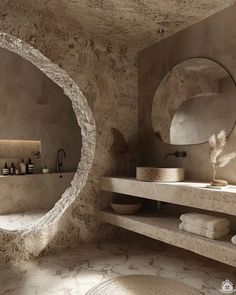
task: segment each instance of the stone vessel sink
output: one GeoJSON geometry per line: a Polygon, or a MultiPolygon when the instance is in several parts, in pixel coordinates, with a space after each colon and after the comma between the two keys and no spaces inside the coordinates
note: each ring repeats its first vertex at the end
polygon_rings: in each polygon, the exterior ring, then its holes
{"type": "Polygon", "coordinates": [[[137,179],[142,181],[159,182],[174,182],[183,181],[185,172],[184,168],[166,168],[146,167],[137,167],[136,170],[136,177],[137,179]]]}

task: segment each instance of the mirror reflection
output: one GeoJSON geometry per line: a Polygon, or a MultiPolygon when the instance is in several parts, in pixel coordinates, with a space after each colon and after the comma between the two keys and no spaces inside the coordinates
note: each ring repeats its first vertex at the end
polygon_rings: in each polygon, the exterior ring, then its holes
{"type": "Polygon", "coordinates": [[[207,141],[212,134],[225,129],[228,136],[232,130],[235,123],[236,91],[235,83],[227,71],[219,64],[211,60],[204,58],[191,58],[177,65],[164,77],[156,91],[152,106],[152,123],[154,131],[158,138],[162,141],[169,144],[178,145],[199,144],[207,141]]]}
{"type": "Polygon", "coordinates": [[[24,228],[51,209],[71,183],[78,165],[82,143],[81,132],[74,113],[70,99],[64,94],[62,89],[58,86],[36,67],[18,55],[4,49],[0,49],[1,66],[0,71],[0,127],[0,160],[1,172],[0,183],[1,187],[0,200],[0,228],[15,230],[24,228]]]}

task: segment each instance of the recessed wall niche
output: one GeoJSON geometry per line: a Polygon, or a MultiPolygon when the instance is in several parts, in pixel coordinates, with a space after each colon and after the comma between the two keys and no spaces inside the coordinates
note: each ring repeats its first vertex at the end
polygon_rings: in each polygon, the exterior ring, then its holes
{"type": "Polygon", "coordinates": [[[41,141],[39,140],[8,140],[0,139],[0,151],[1,159],[6,159],[8,158],[13,160],[19,158],[19,154],[23,158],[25,158],[31,155],[35,157],[36,155],[40,156],[41,152],[41,141]]]}

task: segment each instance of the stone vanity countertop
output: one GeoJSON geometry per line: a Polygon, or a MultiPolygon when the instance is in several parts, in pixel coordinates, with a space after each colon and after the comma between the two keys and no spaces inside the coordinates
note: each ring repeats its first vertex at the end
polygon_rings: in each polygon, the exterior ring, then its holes
{"type": "Polygon", "coordinates": [[[102,177],[100,183],[101,190],[124,194],[154,200],[196,208],[229,214],[236,216],[236,185],[229,185],[220,189],[207,187],[210,183],[188,181],[180,182],[146,182],[131,178],[107,177],[102,177]]]}

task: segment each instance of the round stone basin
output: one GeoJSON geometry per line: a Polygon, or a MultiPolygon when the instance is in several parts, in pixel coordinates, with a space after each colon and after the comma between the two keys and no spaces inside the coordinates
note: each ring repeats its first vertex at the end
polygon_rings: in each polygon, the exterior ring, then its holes
{"type": "Polygon", "coordinates": [[[184,168],[166,168],[146,167],[137,167],[136,170],[136,178],[141,181],[160,182],[174,182],[183,181],[184,179],[185,172],[184,168]]]}

